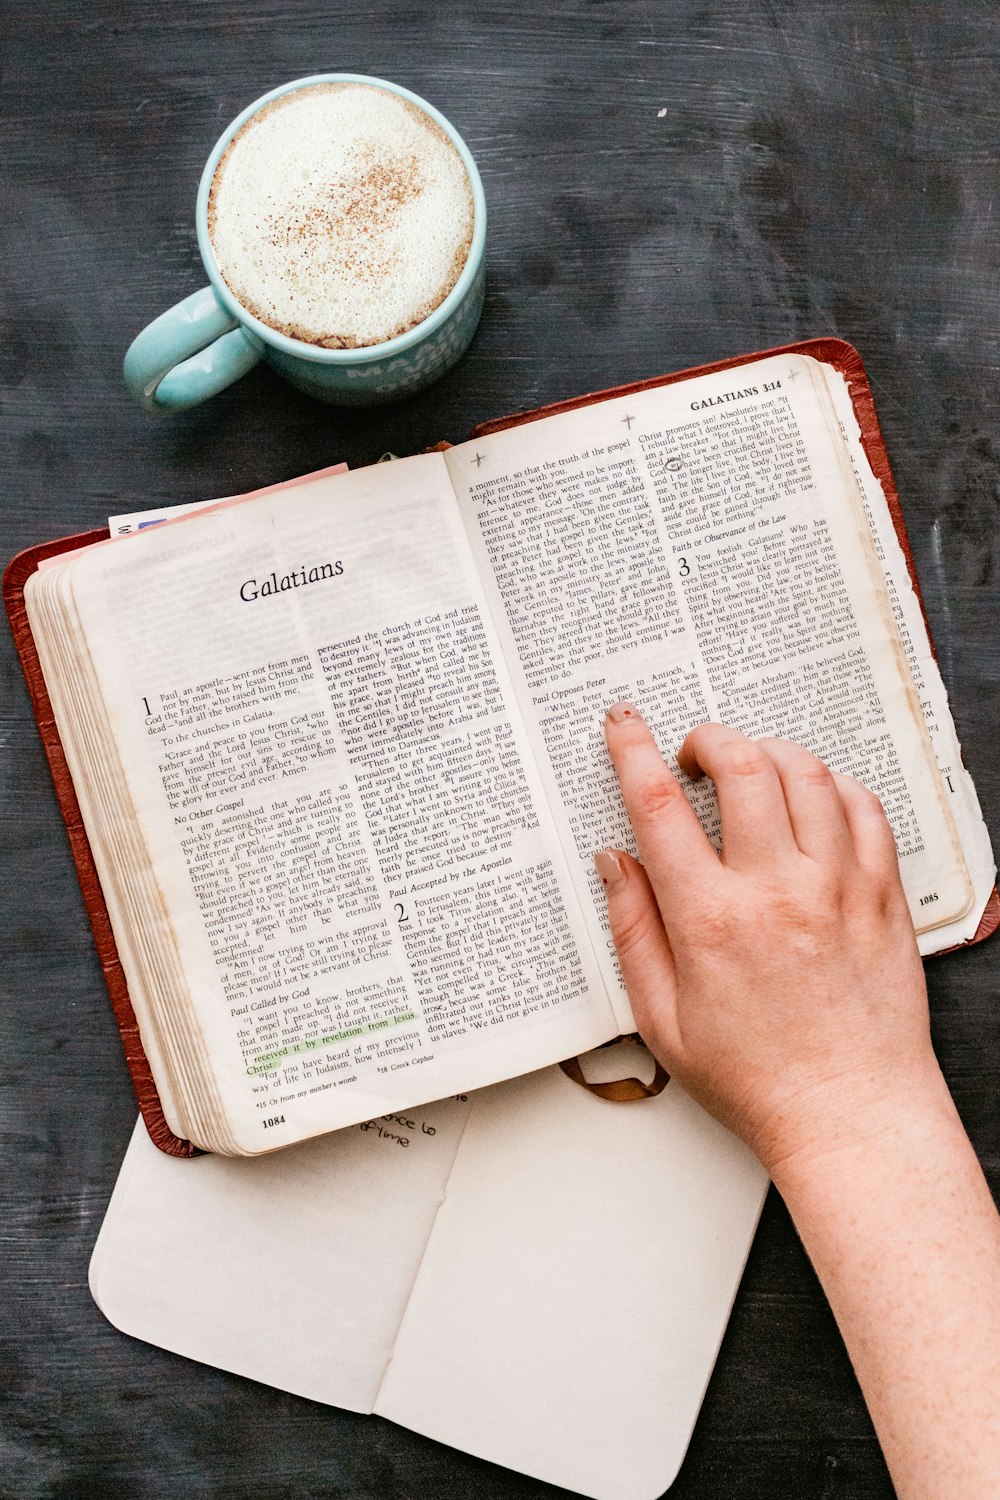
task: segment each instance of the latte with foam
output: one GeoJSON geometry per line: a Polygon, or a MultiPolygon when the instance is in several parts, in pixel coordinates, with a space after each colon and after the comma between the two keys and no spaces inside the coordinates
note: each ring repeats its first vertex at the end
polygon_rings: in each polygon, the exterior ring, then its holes
{"type": "Polygon", "coordinates": [[[306,86],[279,97],[253,115],[230,142],[214,173],[208,204],[209,237],[222,277],[240,304],[269,327],[292,338],[331,349],[352,349],[383,343],[422,322],[446,297],[461,275],[473,238],[473,196],[468,176],[456,145],[429,115],[400,96],[372,85],[340,82],[306,86]]]}

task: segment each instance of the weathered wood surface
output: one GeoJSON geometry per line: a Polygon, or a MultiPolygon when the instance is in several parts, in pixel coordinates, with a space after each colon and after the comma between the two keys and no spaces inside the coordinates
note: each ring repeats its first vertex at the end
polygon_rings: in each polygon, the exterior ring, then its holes
{"type": "MultiPolygon", "coordinates": [[[[9,6],[0,34],[3,109],[0,375],[2,552],[101,522],[111,510],[241,491],[345,458],[353,465],[465,435],[478,419],[798,337],[835,332],[857,344],[870,370],[959,727],[992,830],[1000,831],[996,723],[1000,652],[997,624],[1000,299],[997,247],[1000,16],[993,4],[889,6],[874,0],[747,0],[740,6],[657,0],[482,6],[192,0],[145,9],[114,0],[9,6]],[[120,358],[135,331],[201,282],[192,221],[197,174],[218,132],[247,102],[282,80],[332,68],[390,76],[434,101],[462,129],[482,169],[490,208],[489,295],[483,325],[469,357],[435,389],[386,410],[352,415],[311,403],[262,368],[214,402],[187,415],[156,421],[131,406],[120,382],[120,358]]],[[[134,1106],[18,667],[4,639],[0,707],[3,992],[0,1115],[3,1210],[0,1496],[26,1500],[335,1497],[344,1500],[526,1499],[563,1493],[451,1451],[388,1423],[314,1406],[126,1340],[104,1323],[86,1292],[86,1262],[130,1132],[134,1106]]],[[[892,1491],[837,1332],[782,1207],[771,1197],[676,1496],[678,1500],[884,1500],[892,1491]]],[[[929,966],[935,1038],[960,1109],[995,1184],[999,1179],[997,942],[929,966]]]]}

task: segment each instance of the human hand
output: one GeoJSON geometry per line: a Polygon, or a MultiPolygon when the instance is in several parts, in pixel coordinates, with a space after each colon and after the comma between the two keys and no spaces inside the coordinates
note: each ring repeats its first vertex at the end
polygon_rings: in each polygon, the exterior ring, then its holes
{"type": "Polygon", "coordinates": [[[618,850],[595,856],[608,901],[611,928],[638,1029],[655,1055],[694,1097],[745,1140],[772,1172],[788,1157],[834,1149],[891,1123],[894,1109],[911,1106],[920,1090],[936,1091],[942,1081],[930,1043],[924,975],[901,882],[892,832],[876,797],[852,779],[830,771],[806,749],[778,738],[753,741],[722,725],[704,724],[689,733],[677,757],[684,772],[696,778],[707,773],[716,784],[723,829],[723,854],[717,856],[637,709],[617,703],[606,718],[606,737],[643,864],[618,850]]]}

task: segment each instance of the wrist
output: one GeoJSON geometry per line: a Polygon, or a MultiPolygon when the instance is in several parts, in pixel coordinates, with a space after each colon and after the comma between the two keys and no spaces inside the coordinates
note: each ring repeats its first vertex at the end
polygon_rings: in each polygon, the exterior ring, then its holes
{"type": "Polygon", "coordinates": [[[1000,1430],[998,1419],[1000,1308],[996,1294],[1000,1263],[1000,1222],[985,1178],[939,1071],[927,1070],[884,1095],[862,1102],[852,1125],[817,1147],[805,1145],[775,1163],[774,1178],[840,1327],[900,1495],[982,1497],[997,1495],[1000,1430]]]}
{"type": "Polygon", "coordinates": [[[785,1198],[801,1184],[812,1182],[830,1172],[850,1171],[862,1160],[869,1170],[872,1163],[936,1130],[956,1128],[965,1136],[936,1058],[929,1049],[927,1056],[901,1067],[866,1074],[834,1076],[809,1093],[808,1099],[788,1105],[781,1119],[774,1120],[757,1147],[757,1154],[785,1198]]]}

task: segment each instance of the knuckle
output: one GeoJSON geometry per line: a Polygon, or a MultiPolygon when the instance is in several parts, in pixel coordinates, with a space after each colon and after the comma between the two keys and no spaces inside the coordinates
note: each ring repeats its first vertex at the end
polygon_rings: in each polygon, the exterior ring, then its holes
{"type": "Polygon", "coordinates": [[[839,892],[836,882],[819,879],[807,889],[802,885],[795,889],[780,887],[771,890],[768,899],[769,916],[773,927],[783,935],[783,940],[809,940],[826,920],[830,909],[838,903],[839,892]]]}
{"type": "Polygon", "coordinates": [[[803,786],[809,788],[822,788],[833,787],[833,777],[829,768],[821,761],[811,757],[794,766],[794,778],[803,786]]]}
{"type": "Polygon", "coordinates": [[[779,736],[762,736],[754,742],[769,751],[775,751],[779,753],[810,753],[804,749],[800,742],[779,736]]]}
{"type": "Polygon", "coordinates": [[[895,868],[897,854],[896,837],[883,805],[879,797],[859,783],[855,783],[849,794],[853,814],[858,821],[860,834],[864,841],[864,846],[872,853],[895,868]]]}
{"type": "Polygon", "coordinates": [[[862,812],[885,820],[885,814],[882,802],[876,794],[855,778],[844,774],[838,780],[842,793],[862,812]]]}
{"type": "Polygon", "coordinates": [[[861,783],[857,783],[859,805],[875,820],[884,827],[887,833],[891,833],[890,825],[882,802],[876,793],[863,786],[861,783]]]}
{"type": "Polygon", "coordinates": [[[686,946],[690,949],[694,948],[700,951],[715,952],[732,944],[736,925],[733,913],[720,904],[704,910],[699,914],[698,922],[685,936],[686,946]]]}
{"type": "Polygon", "coordinates": [[[757,742],[770,750],[780,765],[803,784],[821,786],[833,782],[833,773],[826,763],[805,746],[798,742],[776,737],[757,742]]]}
{"type": "Polygon", "coordinates": [[[768,768],[768,758],[766,752],[759,744],[747,741],[736,741],[720,746],[717,752],[717,764],[720,771],[731,776],[748,777],[759,775],[768,768]]]}
{"type": "Polygon", "coordinates": [[[619,958],[624,961],[646,946],[653,933],[653,915],[649,910],[641,908],[613,916],[611,922],[612,933],[619,958]]]}
{"type": "Polygon", "coordinates": [[[685,797],[679,782],[668,773],[650,778],[639,787],[635,794],[635,807],[640,816],[655,818],[673,810],[685,797]]]}

